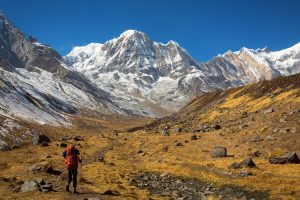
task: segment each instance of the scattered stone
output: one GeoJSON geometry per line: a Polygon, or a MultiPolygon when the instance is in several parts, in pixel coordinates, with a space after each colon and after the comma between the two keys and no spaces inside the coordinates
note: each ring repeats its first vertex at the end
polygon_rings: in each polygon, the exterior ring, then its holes
{"type": "Polygon", "coordinates": [[[296,164],[300,163],[300,161],[296,153],[294,152],[292,153],[288,153],[278,157],[274,157],[269,159],[269,162],[272,164],[279,164],[294,163],[296,164]]]}
{"type": "Polygon", "coordinates": [[[255,157],[261,157],[259,156],[263,153],[259,151],[256,151],[251,154],[250,155],[250,156],[255,157]]]}
{"type": "Polygon", "coordinates": [[[61,143],[60,142],[59,147],[64,148],[66,148],[68,146],[67,143],[61,143]]]}
{"type": "Polygon", "coordinates": [[[183,146],[185,146],[180,142],[175,142],[175,144],[174,145],[178,147],[183,146]]]}
{"type": "Polygon", "coordinates": [[[67,141],[71,139],[71,136],[66,136],[62,138],[61,141],[67,141]]]}
{"type": "Polygon", "coordinates": [[[272,108],[270,108],[266,110],[265,109],[264,114],[268,114],[273,112],[276,111],[272,108]]]}
{"type": "Polygon", "coordinates": [[[174,127],[173,132],[177,133],[181,133],[182,132],[182,128],[180,126],[179,128],[175,128],[174,127]]]}
{"type": "Polygon", "coordinates": [[[222,128],[221,125],[217,124],[216,124],[211,127],[211,128],[215,130],[218,130],[222,128]]]}
{"type": "Polygon", "coordinates": [[[166,152],[170,149],[169,148],[168,146],[164,146],[162,149],[163,152],[166,152]]]}
{"type": "Polygon", "coordinates": [[[215,147],[211,152],[211,156],[214,157],[220,158],[223,157],[227,157],[227,149],[224,147],[215,147]]]}
{"type": "Polygon", "coordinates": [[[168,130],[164,129],[161,131],[161,134],[164,136],[170,136],[170,132],[169,134],[168,130]]]}
{"type": "Polygon", "coordinates": [[[256,167],[256,165],[253,161],[251,157],[248,157],[245,159],[240,163],[239,164],[240,166],[245,167],[250,167],[251,168],[256,167]]]}
{"type": "MultiPolygon", "coordinates": [[[[146,189],[152,194],[156,194],[161,196],[165,199],[187,200],[210,199],[210,197],[218,197],[222,199],[258,199],[269,199],[269,194],[266,192],[248,191],[242,188],[234,187],[227,185],[221,188],[216,185],[212,183],[202,182],[196,179],[192,178],[192,179],[175,176],[164,173],[162,174],[150,172],[146,172],[136,176],[129,181],[130,185],[132,185],[143,190],[146,189]]],[[[249,175],[252,173],[248,171],[243,173],[249,175]]]]}
{"type": "Polygon", "coordinates": [[[240,172],[240,176],[244,176],[242,177],[247,176],[252,176],[253,174],[251,171],[247,170],[241,170],[240,172]]]}
{"type": "Polygon", "coordinates": [[[197,140],[197,138],[198,140],[197,135],[192,135],[191,138],[191,140],[197,140]]]}
{"type": "Polygon", "coordinates": [[[141,149],[140,148],[137,152],[137,154],[141,154],[145,152],[141,149]]]}
{"type": "Polygon", "coordinates": [[[253,142],[260,142],[264,140],[264,139],[259,136],[253,136],[251,140],[253,142]]]}
{"type": "Polygon", "coordinates": [[[120,196],[121,195],[120,192],[113,190],[107,190],[102,194],[105,195],[116,196],[120,196]]]}
{"type": "Polygon", "coordinates": [[[35,134],[32,136],[32,143],[35,145],[39,145],[43,143],[47,143],[51,142],[50,138],[45,135],[35,134]]]}
{"type": "Polygon", "coordinates": [[[268,141],[274,141],[276,139],[274,137],[270,136],[266,136],[265,140],[266,139],[268,141]]]}
{"type": "Polygon", "coordinates": [[[274,128],[273,131],[275,133],[276,133],[281,129],[277,128],[274,128]]]}
{"type": "Polygon", "coordinates": [[[84,141],[84,138],[80,136],[76,136],[72,139],[75,141],[84,141]]]}
{"type": "Polygon", "coordinates": [[[243,113],[242,111],[241,118],[247,118],[248,116],[248,114],[245,110],[243,113]]]}
{"type": "Polygon", "coordinates": [[[239,126],[239,129],[243,129],[248,127],[248,125],[247,124],[243,124],[239,126]]]}
{"type": "Polygon", "coordinates": [[[0,169],[1,171],[8,168],[10,166],[6,163],[0,163],[0,169]]]}

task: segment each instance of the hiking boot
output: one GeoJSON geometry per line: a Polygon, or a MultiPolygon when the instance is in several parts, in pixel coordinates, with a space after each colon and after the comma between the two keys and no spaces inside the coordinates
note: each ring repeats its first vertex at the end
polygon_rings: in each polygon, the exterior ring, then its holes
{"type": "Polygon", "coordinates": [[[71,191],[69,189],[69,184],[67,184],[66,187],[66,192],[67,192],[71,191]]]}
{"type": "Polygon", "coordinates": [[[78,193],[78,192],[75,187],[73,191],[74,194],[78,193]]]}

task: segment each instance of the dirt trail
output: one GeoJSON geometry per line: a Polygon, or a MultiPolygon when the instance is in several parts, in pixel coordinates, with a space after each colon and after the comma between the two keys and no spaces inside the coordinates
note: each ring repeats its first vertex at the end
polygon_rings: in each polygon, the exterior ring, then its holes
{"type": "Polygon", "coordinates": [[[203,182],[196,179],[191,179],[173,176],[165,173],[162,174],[150,172],[146,172],[134,178],[130,181],[132,185],[142,189],[148,189],[151,193],[160,195],[166,197],[170,199],[183,199],[187,200],[202,199],[207,199],[210,197],[214,197],[218,199],[224,200],[241,199],[257,199],[261,200],[270,198],[267,192],[249,191],[241,187],[231,186],[233,185],[227,185],[219,187],[211,183],[203,182]]]}

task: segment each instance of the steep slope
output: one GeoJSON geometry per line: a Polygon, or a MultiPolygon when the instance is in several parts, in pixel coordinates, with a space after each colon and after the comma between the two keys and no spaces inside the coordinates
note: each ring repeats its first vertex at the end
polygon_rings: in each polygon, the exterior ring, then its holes
{"type": "MultiPolygon", "coordinates": [[[[179,127],[181,132],[207,132],[215,130],[216,125],[220,125],[220,129],[226,132],[230,131],[237,132],[247,129],[253,133],[258,133],[264,128],[264,134],[272,134],[281,131],[282,133],[289,129],[287,132],[291,131],[295,133],[300,133],[300,128],[299,124],[300,118],[300,74],[284,77],[278,77],[269,81],[264,81],[240,87],[230,89],[223,91],[216,91],[204,94],[196,98],[178,112],[166,117],[157,120],[144,127],[137,127],[131,131],[142,129],[149,132],[157,132],[166,129],[171,132],[178,131],[179,127]]],[[[299,135],[294,135],[288,139],[294,140],[299,135]]],[[[286,145],[281,141],[283,146],[286,145]]]]}
{"type": "Polygon", "coordinates": [[[237,52],[228,52],[214,58],[210,61],[205,63],[199,63],[192,58],[185,49],[181,48],[177,43],[173,41],[163,44],[152,41],[148,36],[141,32],[133,30],[127,30],[118,37],[109,41],[104,44],[92,43],[86,46],[80,47],[75,47],[69,54],[65,56],[66,61],[75,67],[75,69],[85,74],[94,83],[104,90],[112,94],[115,103],[139,115],[161,116],[169,112],[178,110],[194,97],[205,92],[239,86],[267,79],[268,80],[278,76],[286,76],[300,72],[299,56],[300,52],[299,44],[288,49],[276,52],[269,52],[265,49],[254,50],[243,48],[237,52]]]}
{"type": "Polygon", "coordinates": [[[95,86],[91,83],[81,74],[73,70],[63,62],[62,57],[50,47],[40,44],[32,37],[27,38],[19,29],[10,23],[4,14],[0,13],[0,74],[0,85],[1,89],[0,94],[0,114],[9,117],[14,117],[27,119],[42,123],[57,125],[65,125],[69,124],[66,116],[70,114],[75,114],[81,109],[92,109],[105,112],[121,112],[123,111],[112,103],[108,94],[95,86]]]}

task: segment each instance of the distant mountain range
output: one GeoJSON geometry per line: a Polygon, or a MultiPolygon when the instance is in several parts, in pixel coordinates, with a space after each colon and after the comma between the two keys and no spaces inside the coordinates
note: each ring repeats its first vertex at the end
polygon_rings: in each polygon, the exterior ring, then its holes
{"type": "Polygon", "coordinates": [[[300,72],[300,43],[290,48],[276,52],[271,52],[266,49],[253,50],[244,48],[237,52],[229,51],[222,55],[217,56],[207,63],[199,63],[173,40],[165,44],[154,42],[142,32],[131,30],[126,31],[118,37],[103,44],[93,43],[83,47],[76,47],[67,55],[63,57],[51,48],[38,42],[34,37],[27,37],[1,13],[0,21],[0,116],[30,120],[40,123],[55,125],[66,125],[70,124],[69,117],[84,110],[127,115],[135,114],[145,116],[161,116],[178,110],[195,97],[205,92],[239,86],[266,79],[271,79],[278,76],[286,76],[300,72]]]}
{"type": "Polygon", "coordinates": [[[173,41],[164,44],[152,41],[148,36],[141,32],[134,30],[128,30],[123,33],[117,38],[115,38],[103,44],[94,43],[81,47],[75,47],[69,54],[64,57],[67,63],[83,74],[100,88],[111,94],[112,99],[121,107],[131,110],[134,114],[157,116],[163,115],[169,112],[176,111],[185,105],[196,96],[209,91],[239,86],[266,79],[271,79],[278,76],[287,76],[300,72],[300,43],[290,48],[281,51],[273,52],[269,51],[265,48],[256,50],[244,48],[236,52],[229,51],[222,55],[218,55],[208,62],[202,63],[197,62],[190,54],[177,43],[173,41]]]}

